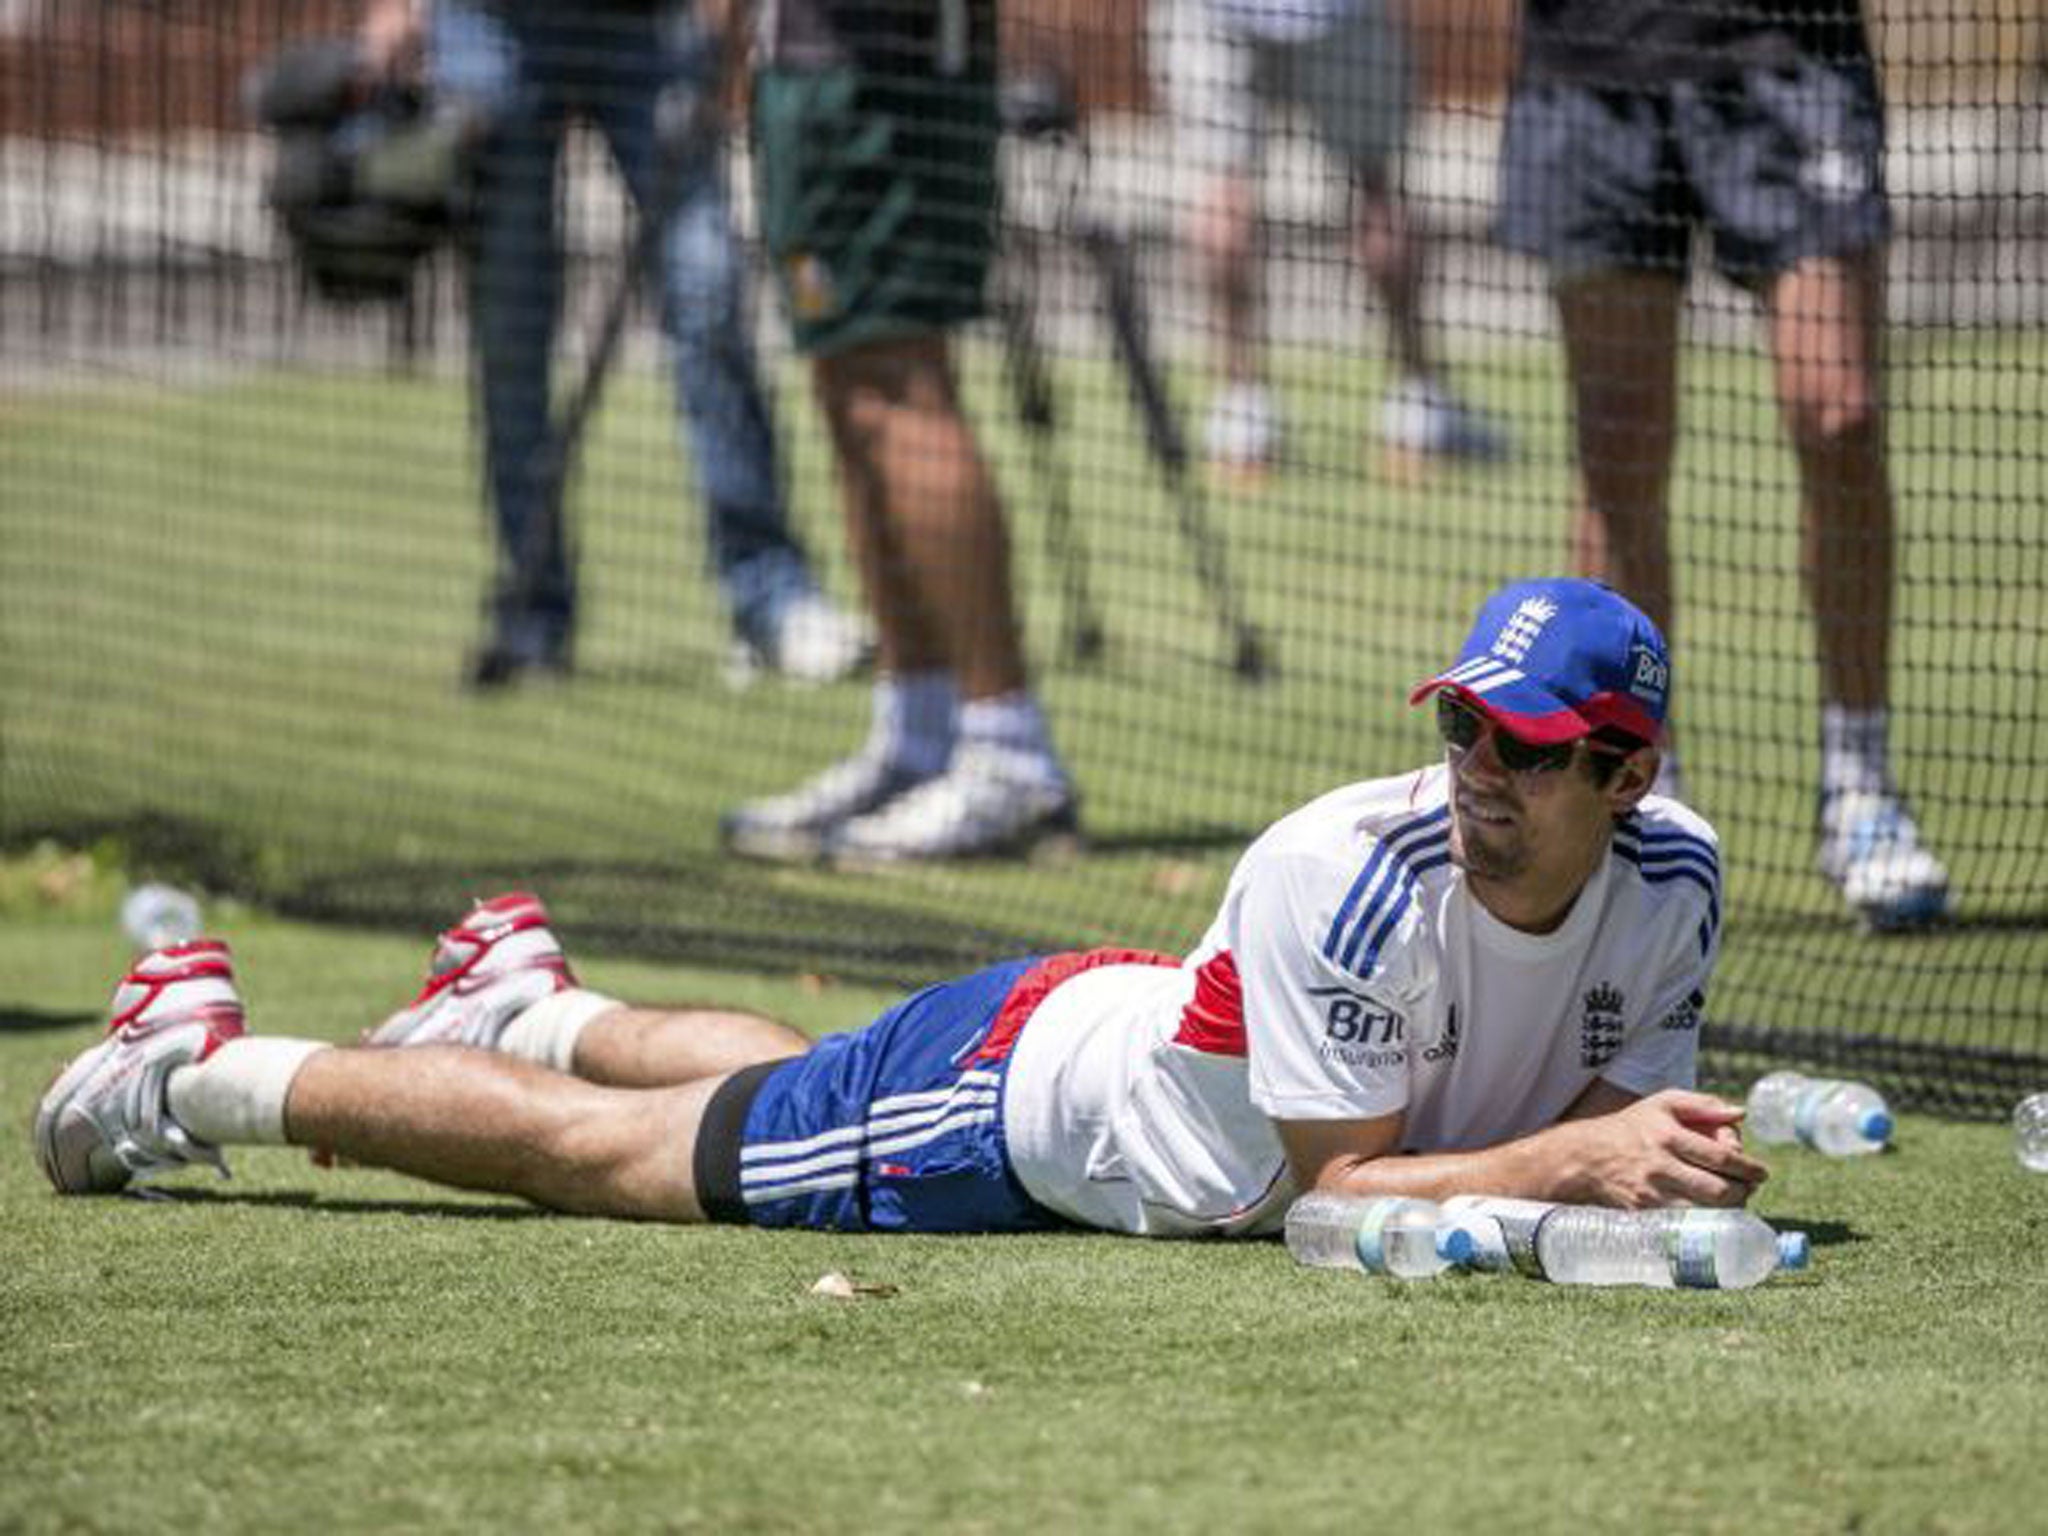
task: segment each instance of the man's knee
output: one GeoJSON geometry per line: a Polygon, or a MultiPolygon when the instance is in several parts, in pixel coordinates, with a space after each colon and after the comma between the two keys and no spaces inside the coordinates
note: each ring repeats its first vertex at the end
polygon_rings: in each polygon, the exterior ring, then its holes
{"type": "Polygon", "coordinates": [[[895,412],[957,412],[959,407],[946,336],[939,331],[858,345],[816,360],[815,379],[820,400],[829,415],[860,435],[883,432],[895,412]]]}
{"type": "Polygon", "coordinates": [[[1819,374],[1793,382],[1783,402],[1786,425],[1796,448],[1803,453],[1832,455],[1873,450],[1881,443],[1882,409],[1876,390],[1861,380],[1852,381],[1819,374]]]}

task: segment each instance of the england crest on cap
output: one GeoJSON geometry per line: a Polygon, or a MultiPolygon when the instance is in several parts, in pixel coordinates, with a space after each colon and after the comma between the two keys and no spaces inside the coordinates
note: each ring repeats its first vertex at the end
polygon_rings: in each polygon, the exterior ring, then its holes
{"type": "Polygon", "coordinates": [[[1671,676],[1668,648],[1654,623],[1631,603],[1600,583],[1573,577],[1517,582],[1495,592],[1481,608],[1455,665],[1416,686],[1410,703],[1419,703],[1439,690],[1449,690],[1520,739],[1537,743],[1569,741],[1609,726],[1649,743],[1658,739],[1668,710],[1671,676]]]}

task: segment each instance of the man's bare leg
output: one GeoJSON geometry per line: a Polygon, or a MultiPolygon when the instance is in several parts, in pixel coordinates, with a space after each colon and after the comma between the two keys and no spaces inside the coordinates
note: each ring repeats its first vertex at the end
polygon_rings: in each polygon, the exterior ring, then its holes
{"type": "Polygon", "coordinates": [[[1669,482],[1676,442],[1678,323],[1683,290],[1676,277],[1659,273],[1608,271],[1569,280],[1556,288],[1573,409],[1581,495],[1574,523],[1574,559],[1580,574],[1607,582],[1648,613],[1670,639],[1673,630],[1675,592],[1669,532],[1669,482]]]}
{"type": "Polygon", "coordinates": [[[1848,258],[1812,258],[1778,277],[1767,296],[1779,402],[1798,460],[1801,481],[1802,573],[1815,620],[1821,676],[1820,867],[1867,922],[1879,929],[1911,929],[1944,917],[1950,906],[1948,870],[1930,848],[1892,777],[1889,734],[1889,662],[1894,580],[1894,505],[1886,454],[1883,390],[1883,256],[1880,249],[1848,258]]]}
{"type": "Polygon", "coordinates": [[[1438,370],[1428,348],[1422,312],[1423,263],[1421,245],[1403,204],[1382,172],[1362,179],[1354,194],[1356,205],[1354,236],[1357,260],[1385,311],[1391,355],[1401,375],[1411,380],[1437,382],[1438,370]]]}
{"type": "Polygon", "coordinates": [[[641,1091],[604,1087],[502,1055],[461,1046],[424,1046],[402,1050],[344,1047],[311,1054],[293,1078],[285,1104],[285,1132],[291,1143],[334,1153],[346,1161],[381,1167],[459,1188],[515,1195],[564,1212],[686,1222],[704,1219],[694,1186],[692,1154],[703,1112],[723,1075],[672,1088],[641,1091]]]}
{"type": "Polygon", "coordinates": [[[1008,535],[995,485],[960,401],[947,339],[936,334],[873,344],[817,361],[818,391],[844,477],[850,538],[873,604],[883,667],[897,673],[949,669],[966,701],[1014,692],[1025,686],[1025,671],[1012,594],[1008,535]]]}
{"type": "Polygon", "coordinates": [[[1779,404],[1798,459],[1802,496],[1802,571],[1816,623],[1824,699],[1854,709],[1881,709],[1887,704],[1894,554],[1893,499],[1886,458],[1882,372],[1883,280],[1880,255],[1868,254],[1854,259],[1811,259],[1777,278],[1767,298],[1779,404]]]}
{"type": "Polygon", "coordinates": [[[843,863],[875,863],[1025,853],[1051,839],[1072,837],[1076,800],[1028,681],[1012,590],[1008,535],[996,487],[959,397],[949,342],[939,333],[864,345],[818,361],[815,377],[846,485],[849,532],[874,599],[883,675],[877,691],[877,724],[924,713],[918,701],[944,683],[957,705],[941,771],[840,822],[831,836],[831,856],[843,863]]]}
{"type": "Polygon", "coordinates": [[[809,1038],[791,1027],[758,1014],[709,1008],[655,1009],[622,1005],[595,1016],[577,1036],[573,1054],[573,1074],[589,1083],[616,1088],[643,1089],[680,1086],[763,1062],[801,1055],[809,1048],[809,1038]]]}

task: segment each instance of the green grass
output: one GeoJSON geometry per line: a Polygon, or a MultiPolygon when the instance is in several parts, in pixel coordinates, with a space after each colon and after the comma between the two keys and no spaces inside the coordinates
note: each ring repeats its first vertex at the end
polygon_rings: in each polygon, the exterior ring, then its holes
{"type": "MultiPolygon", "coordinates": [[[[945,1240],[699,1230],[556,1218],[367,1171],[321,1172],[284,1150],[238,1152],[232,1182],[185,1174],[159,1199],[60,1200],[43,1187],[21,1138],[0,1165],[0,1530],[1258,1531],[1436,1530],[1482,1524],[1520,1532],[2021,1532],[2036,1529],[2048,1482],[2040,1448],[2048,1180],[2019,1172],[2004,1128],[1905,1117],[1892,1154],[1842,1162],[1783,1152],[1757,1204],[1765,1218],[1812,1234],[1812,1270],[1733,1295],[1568,1289],[1497,1276],[1410,1285],[1296,1270],[1277,1244],[1155,1243],[1099,1236],[945,1240]],[[837,1303],[807,1292],[830,1269],[897,1289],[890,1297],[837,1303]]],[[[4,867],[0,903],[0,1122],[22,1128],[49,1073],[88,1040],[123,958],[107,871],[46,861],[4,867]]],[[[299,925],[226,904],[213,917],[236,945],[254,1017],[264,1028],[344,1040],[415,986],[426,939],[299,925]]],[[[593,985],[647,998],[726,995],[824,1030],[862,1019],[883,997],[872,990],[598,959],[583,965],[593,985]]]]}
{"type": "MultiPolygon", "coordinates": [[[[1331,784],[1411,766],[1433,750],[1426,722],[1399,702],[1456,644],[1471,603],[1498,579],[1563,564],[1571,476],[1555,352],[1532,343],[1467,358],[1462,374],[1525,444],[1514,466],[1397,486],[1378,476],[1368,434],[1381,382],[1374,363],[1331,350],[1281,358],[1297,455],[1264,492],[1212,499],[1239,584],[1282,669],[1270,687],[1240,686],[1118,381],[1100,362],[1066,360],[1059,371],[1074,503],[1112,643],[1100,669],[1075,669],[1058,652],[1060,605],[1039,486],[984,349],[969,351],[969,392],[1014,514],[1018,578],[1043,694],[1083,792],[1094,852],[1071,868],[980,867],[865,878],[731,866],[715,851],[718,814],[844,753],[865,727],[864,688],[726,690],[719,680],[723,643],[661,382],[624,377],[600,417],[577,495],[588,606],[574,685],[480,703],[452,685],[475,630],[488,553],[459,380],[253,372],[186,387],[163,381],[0,399],[0,841],[121,839],[131,860],[306,915],[426,927],[481,889],[531,881],[609,951],[878,979],[932,975],[1024,946],[1111,941],[1181,949],[1202,929],[1236,852],[1271,818],[1331,784]]],[[[2037,519],[2047,463],[2021,445],[2038,421],[2043,356],[2033,337],[1909,338],[1895,375],[1902,606],[1895,635],[1898,761],[1957,882],[1963,923],[1905,945],[1862,938],[1810,865],[1816,669],[1797,579],[1793,481],[1762,366],[1749,352],[1697,349],[1688,356],[1688,429],[1674,493],[1684,601],[1678,684],[1690,787],[1726,842],[1726,956],[1713,1011],[1745,1023],[1899,1033],[1955,1045],[2042,1053],[2036,980],[2048,970],[2042,717],[2048,602],[2037,519]]],[[[781,394],[802,531],[842,592],[847,586],[823,444],[794,372],[781,394]]]]}

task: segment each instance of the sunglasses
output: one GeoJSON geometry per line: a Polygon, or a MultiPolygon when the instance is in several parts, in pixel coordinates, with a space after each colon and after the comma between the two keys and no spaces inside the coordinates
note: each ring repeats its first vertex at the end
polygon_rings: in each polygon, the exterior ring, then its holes
{"type": "MultiPolygon", "coordinates": [[[[1531,743],[1515,736],[1490,721],[1449,693],[1441,692],[1436,695],[1438,729],[1443,742],[1461,754],[1472,750],[1490,729],[1496,753],[1503,767],[1511,773],[1531,775],[1559,772],[1571,763],[1582,739],[1553,743],[1531,743]]],[[[1610,756],[1624,756],[1628,754],[1588,743],[1588,750],[1610,756]]]]}

